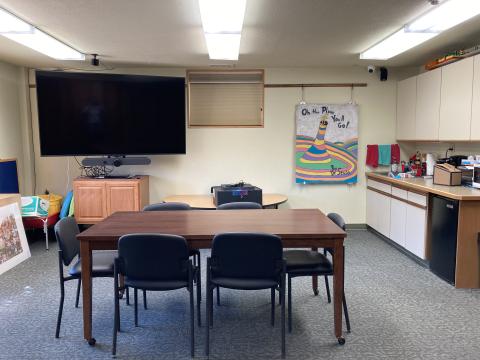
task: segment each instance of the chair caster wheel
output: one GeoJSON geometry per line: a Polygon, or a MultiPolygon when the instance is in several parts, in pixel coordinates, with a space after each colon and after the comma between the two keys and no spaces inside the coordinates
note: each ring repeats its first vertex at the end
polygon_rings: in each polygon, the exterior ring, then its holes
{"type": "Polygon", "coordinates": [[[313,291],[314,295],[317,296],[319,295],[319,291],[320,290],[316,289],[314,290],[313,291]]]}
{"type": "Polygon", "coordinates": [[[96,342],[96,339],[94,338],[92,338],[88,340],[88,344],[91,346],[95,346],[96,342]]]}
{"type": "Polygon", "coordinates": [[[342,345],[346,344],[345,343],[345,338],[341,337],[337,339],[339,344],[342,345]]]}

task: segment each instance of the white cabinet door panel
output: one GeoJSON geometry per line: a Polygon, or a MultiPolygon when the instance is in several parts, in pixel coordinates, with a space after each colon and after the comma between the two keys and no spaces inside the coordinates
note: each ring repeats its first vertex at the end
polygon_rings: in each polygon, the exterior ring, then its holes
{"type": "Polygon", "coordinates": [[[405,248],[405,239],[406,223],[407,207],[407,203],[396,199],[391,199],[390,226],[390,239],[405,248]]]}
{"type": "Polygon", "coordinates": [[[386,237],[390,237],[390,216],[391,198],[387,196],[381,194],[377,194],[378,196],[378,207],[377,211],[378,221],[378,227],[377,231],[386,237]]]}
{"type": "Polygon", "coordinates": [[[402,140],[415,140],[415,126],[416,98],[416,76],[408,79],[397,82],[397,108],[396,115],[397,129],[396,138],[402,140]]]}
{"type": "Polygon", "coordinates": [[[368,179],[367,182],[367,186],[371,187],[373,188],[390,194],[391,192],[392,186],[389,184],[384,183],[377,181],[373,181],[375,180],[368,179]]]}
{"type": "Polygon", "coordinates": [[[439,136],[440,107],[441,89],[441,68],[436,69],[422,74],[417,77],[417,88],[416,115],[415,119],[416,125],[415,138],[418,140],[438,140],[439,136]]]}
{"type": "Polygon", "coordinates": [[[427,196],[409,191],[408,192],[407,199],[412,202],[422,206],[427,206],[427,196]]]}
{"type": "Polygon", "coordinates": [[[376,218],[375,214],[376,204],[376,195],[377,193],[371,190],[367,189],[366,200],[366,224],[375,229],[376,227],[375,218],[376,218]]]}
{"type": "Polygon", "coordinates": [[[442,72],[440,117],[439,136],[439,140],[470,140],[470,129],[472,110],[473,59],[475,58],[471,57],[440,68],[442,72]]]}
{"type": "Polygon", "coordinates": [[[426,210],[416,207],[412,205],[407,205],[406,233],[405,234],[405,248],[414,254],[423,259],[425,259],[425,250],[426,216],[426,210]]]}
{"type": "Polygon", "coordinates": [[[480,140],[480,55],[474,56],[474,71],[473,88],[472,111],[471,130],[470,135],[470,139],[476,141],[480,140]]]}

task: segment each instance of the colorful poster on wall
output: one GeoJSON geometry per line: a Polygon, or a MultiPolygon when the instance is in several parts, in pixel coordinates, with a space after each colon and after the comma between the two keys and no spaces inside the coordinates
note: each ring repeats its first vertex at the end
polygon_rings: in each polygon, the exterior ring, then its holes
{"type": "Polygon", "coordinates": [[[20,263],[30,257],[30,252],[18,204],[14,203],[0,207],[0,274],[2,274],[20,263]]]}
{"type": "Polygon", "coordinates": [[[354,104],[298,104],[296,108],[296,183],[306,184],[357,183],[358,136],[358,106],[354,104]]]}

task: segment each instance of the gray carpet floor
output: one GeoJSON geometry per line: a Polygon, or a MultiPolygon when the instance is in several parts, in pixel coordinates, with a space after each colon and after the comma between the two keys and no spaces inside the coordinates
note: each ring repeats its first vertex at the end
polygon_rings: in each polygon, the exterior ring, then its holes
{"type": "MultiPolygon", "coordinates": [[[[333,305],[327,303],[324,286],[320,286],[320,296],[313,296],[310,278],[293,279],[293,332],[287,335],[287,359],[480,359],[480,291],[455,289],[367,230],[349,231],[346,243],[346,292],[353,332],[345,334],[346,344],[339,347],[333,333],[333,305]]],[[[41,241],[31,244],[32,257],[17,267],[0,276],[0,359],[110,359],[113,315],[112,279],[94,279],[94,297],[93,330],[98,345],[89,347],[82,338],[82,310],[74,308],[75,281],[67,284],[65,307],[60,339],[54,338],[59,292],[56,245],[51,243],[51,251],[45,251],[41,241]]],[[[269,321],[270,291],[245,292],[222,289],[222,305],[214,308],[215,323],[211,335],[211,359],[280,359],[280,345],[279,310],[275,329],[271,327],[269,321]]],[[[122,331],[118,339],[118,359],[189,359],[189,336],[188,297],[185,289],[167,293],[148,293],[149,310],[139,307],[139,328],[133,327],[133,307],[121,302],[122,331]]],[[[196,328],[196,358],[204,358],[204,328],[196,328]]],[[[204,319],[205,309],[202,301],[202,315],[204,319]]],[[[201,251],[204,258],[209,251],[201,251]]]]}

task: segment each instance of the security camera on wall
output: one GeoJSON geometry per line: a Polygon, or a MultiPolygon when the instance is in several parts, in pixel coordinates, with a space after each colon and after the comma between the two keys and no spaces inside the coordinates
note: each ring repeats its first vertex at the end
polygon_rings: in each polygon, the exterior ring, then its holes
{"type": "Polygon", "coordinates": [[[375,72],[376,68],[374,65],[368,65],[367,68],[367,70],[369,74],[373,74],[375,72]]]}

